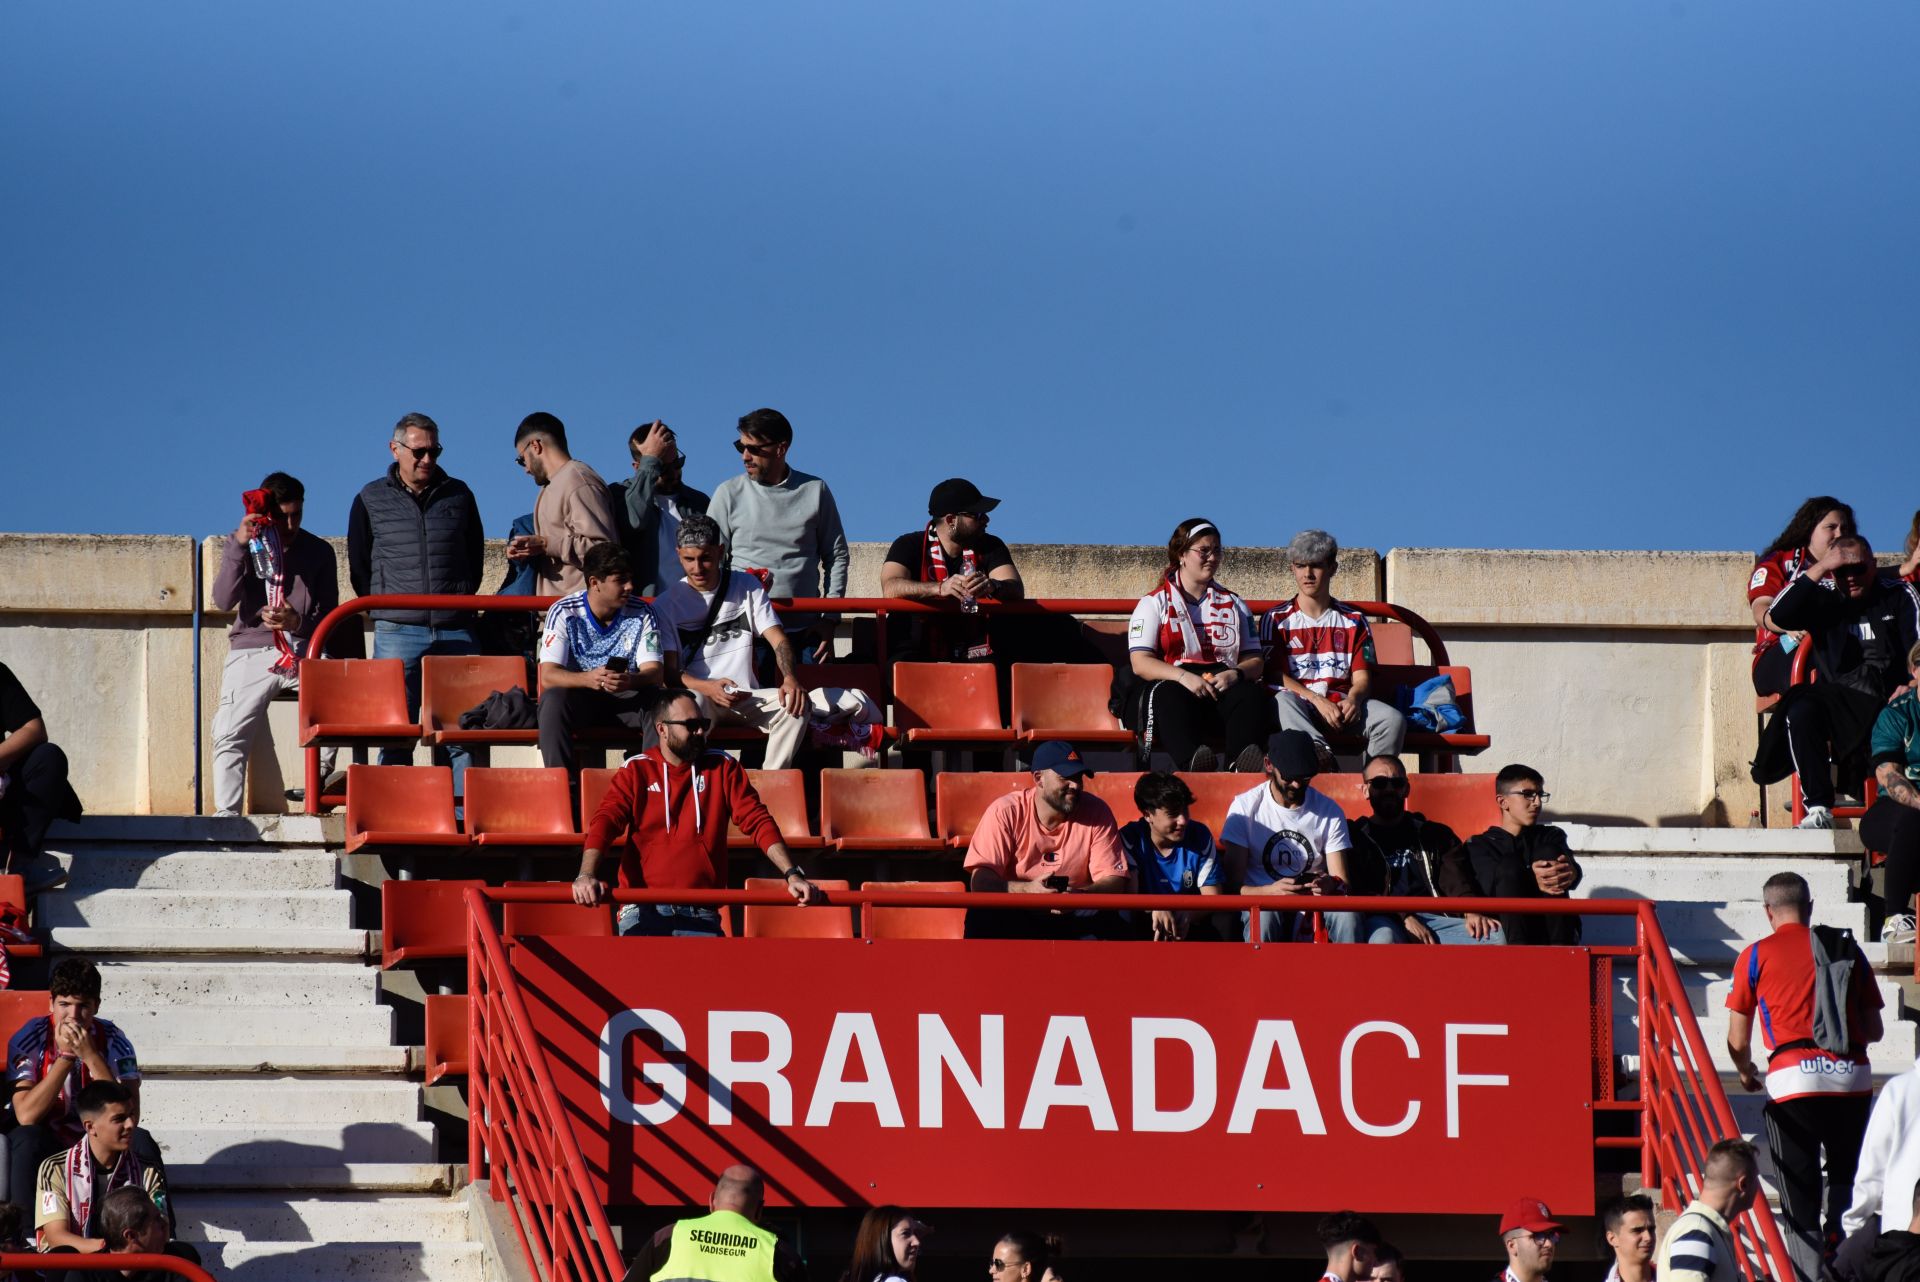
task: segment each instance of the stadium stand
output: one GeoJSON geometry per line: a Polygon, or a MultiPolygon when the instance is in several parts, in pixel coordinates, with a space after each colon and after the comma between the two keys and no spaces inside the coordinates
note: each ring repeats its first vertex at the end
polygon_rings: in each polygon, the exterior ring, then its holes
{"type": "MultiPolygon", "coordinates": [[[[861,937],[871,939],[960,939],[964,937],[965,907],[945,908],[869,905],[862,909],[861,937]]],[[[963,894],[968,887],[961,881],[888,881],[883,888],[891,890],[963,894]]]]}
{"type": "Polygon", "coordinates": [[[1113,673],[1107,666],[1096,664],[1041,664],[1017,663],[1012,666],[1012,728],[1020,742],[1031,744],[1061,739],[1083,748],[1133,744],[1133,737],[1108,708],[1113,673]]]}
{"type": "Polygon", "coordinates": [[[1009,747],[1015,741],[1016,733],[1004,725],[999,709],[995,670],[991,664],[902,662],[892,666],[894,725],[905,747],[919,749],[984,749],[1009,747]]]}
{"type": "Polygon", "coordinates": [[[427,656],[422,659],[422,694],[420,717],[424,739],[431,744],[502,745],[530,745],[537,742],[538,729],[462,729],[459,724],[461,715],[483,703],[493,693],[514,690],[527,691],[526,661],[516,656],[427,656]]]}
{"type": "MultiPolygon", "coordinates": [[[[747,938],[814,939],[855,939],[853,908],[849,906],[836,906],[831,901],[832,892],[851,890],[851,884],[844,880],[817,879],[812,882],[816,888],[828,892],[828,904],[805,907],[791,906],[745,905],[742,933],[747,938]]],[[[742,889],[785,891],[787,882],[774,878],[747,878],[742,889]]]]}
{"type": "Polygon", "coordinates": [[[925,775],[917,769],[880,771],[831,769],[820,772],[821,836],[838,853],[921,854],[944,850],[947,844],[933,836],[928,823],[925,775]]]}

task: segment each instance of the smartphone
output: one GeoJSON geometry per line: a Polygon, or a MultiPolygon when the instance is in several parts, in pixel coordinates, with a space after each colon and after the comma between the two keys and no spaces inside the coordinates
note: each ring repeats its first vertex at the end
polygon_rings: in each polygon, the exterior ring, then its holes
{"type": "Polygon", "coordinates": [[[1056,874],[1045,878],[1044,883],[1048,888],[1057,892],[1067,892],[1070,888],[1070,880],[1066,875],[1056,874]]]}
{"type": "Polygon", "coordinates": [[[620,656],[608,657],[604,665],[608,671],[618,674],[628,671],[629,662],[627,658],[620,656]]]}

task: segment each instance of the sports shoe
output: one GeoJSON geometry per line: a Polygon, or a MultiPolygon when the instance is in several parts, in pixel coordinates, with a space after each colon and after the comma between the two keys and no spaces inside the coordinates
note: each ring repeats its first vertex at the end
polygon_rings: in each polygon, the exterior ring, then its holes
{"type": "Polygon", "coordinates": [[[1314,747],[1316,758],[1320,771],[1327,773],[1335,772],[1337,768],[1337,760],[1329,745],[1322,741],[1314,740],[1314,747]]]}
{"type": "Polygon", "coordinates": [[[1216,755],[1211,747],[1203,744],[1195,750],[1188,767],[1189,772],[1201,773],[1215,771],[1217,764],[1216,755]]]}
{"type": "Polygon", "coordinates": [[[1829,830],[1835,828],[1835,821],[1830,809],[1824,806],[1812,806],[1807,808],[1805,815],[1797,825],[1798,829],[1817,830],[1829,830]]]}
{"type": "Polygon", "coordinates": [[[832,725],[813,725],[808,733],[813,746],[855,752],[867,759],[876,759],[884,734],[884,730],[880,723],[855,722],[832,725]]]}
{"type": "Polygon", "coordinates": [[[1249,744],[1243,748],[1235,758],[1230,768],[1234,772],[1248,774],[1263,772],[1264,751],[1258,744],[1249,744]]]}
{"type": "Polygon", "coordinates": [[[1916,938],[1916,918],[1913,914],[1891,915],[1884,922],[1880,938],[1883,944],[1892,944],[1913,943],[1916,938]]]}

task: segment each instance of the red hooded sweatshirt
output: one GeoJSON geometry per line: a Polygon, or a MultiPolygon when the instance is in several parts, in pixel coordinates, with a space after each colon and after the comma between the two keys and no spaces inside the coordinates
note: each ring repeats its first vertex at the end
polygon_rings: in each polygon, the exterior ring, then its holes
{"type": "Polygon", "coordinates": [[[704,889],[726,888],[726,846],[730,820],[764,852],[781,839],[777,826],[735,759],[710,750],[685,767],[667,764],[657,746],[629,760],[616,774],[586,830],[585,847],[606,853],[619,852],[621,888],[704,889]]]}

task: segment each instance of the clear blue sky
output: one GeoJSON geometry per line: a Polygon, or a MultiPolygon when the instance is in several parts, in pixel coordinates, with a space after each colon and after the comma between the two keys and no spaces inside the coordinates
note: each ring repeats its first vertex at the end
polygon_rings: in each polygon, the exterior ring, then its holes
{"type": "Polygon", "coordinates": [[[534,499],[511,460],[511,429],[534,408],[565,419],[580,457],[619,476],[628,429],[657,415],[676,426],[702,489],[733,472],[732,422],[764,403],[795,422],[794,464],[829,478],[855,539],[885,539],[920,523],[930,483],[960,473],[1005,499],[994,528],[1012,541],[1160,542],[1181,516],[1210,514],[1236,543],[1274,543],[1311,524],[1358,544],[1737,549],[1765,543],[1804,494],[1831,489],[1854,502],[1877,545],[1897,544],[1920,497],[1910,460],[1920,419],[1920,10],[1913,4],[1383,2],[650,4],[63,4],[14,2],[0,10],[0,184],[4,184],[0,529],[204,533],[232,527],[241,490],[281,467],[307,482],[310,529],[342,533],[352,493],[386,464],[385,436],[402,411],[429,412],[496,535],[534,499]]]}

